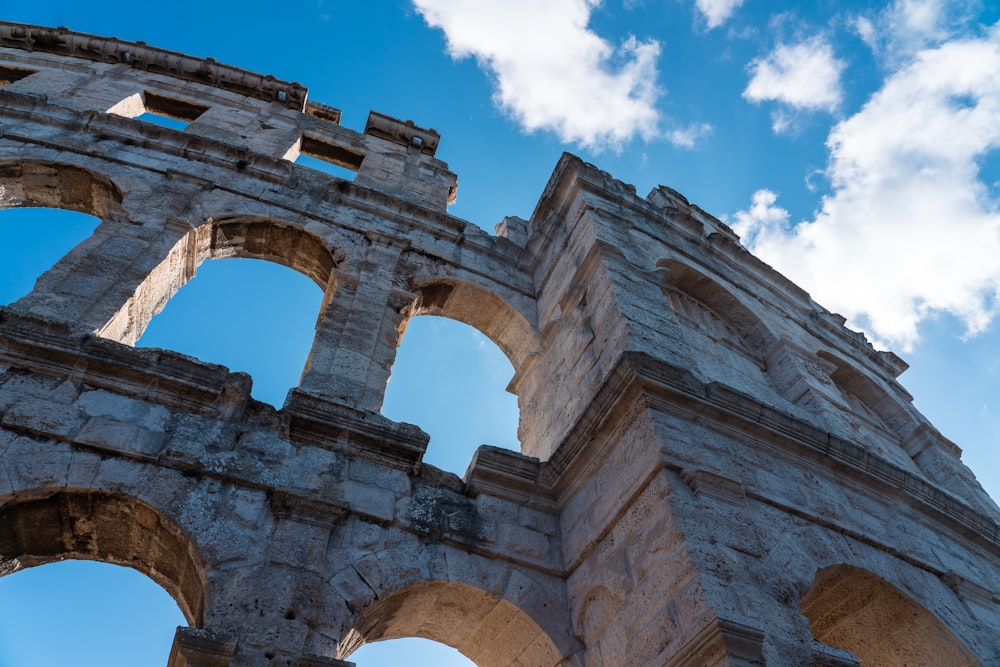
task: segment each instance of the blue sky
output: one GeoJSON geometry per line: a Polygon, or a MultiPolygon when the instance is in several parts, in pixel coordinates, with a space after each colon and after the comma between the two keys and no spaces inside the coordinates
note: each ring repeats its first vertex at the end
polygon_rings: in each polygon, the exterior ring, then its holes
{"type": "MultiPolygon", "coordinates": [[[[900,379],[935,425],[964,449],[964,459],[993,497],[1000,497],[1000,339],[996,320],[1000,285],[1000,7],[996,2],[921,0],[798,3],[745,0],[411,0],[355,2],[287,0],[277,12],[272,3],[174,1],[167,6],[145,3],[0,0],[0,19],[50,25],[148,43],[304,83],[312,99],[343,109],[343,125],[361,131],[370,108],[413,121],[443,134],[438,154],[459,176],[458,201],[450,211],[489,230],[507,214],[528,217],[561,152],[573,151],[645,193],[658,184],[670,185],[702,208],[734,225],[748,247],[881,346],[896,350],[912,367],[900,379]]],[[[302,365],[320,295],[311,282],[287,271],[229,259],[207,263],[152,324],[140,344],[170,347],[253,374],[256,397],[279,405],[302,365]],[[191,347],[220,338],[205,334],[209,314],[230,331],[239,312],[255,311],[266,300],[267,315],[234,328],[255,333],[238,345],[191,347]],[[251,297],[236,313],[215,312],[224,286],[227,298],[251,297]]],[[[511,368],[482,335],[432,318],[417,318],[407,331],[386,399],[386,415],[419,424],[433,436],[427,460],[460,474],[481,442],[515,447],[513,400],[502,392],[511,368]],[[463,425],[420,402],[433,397],[446,406],[467,398],[463,425]],[[418,389],[435,368],[441,371],[433,393],[418,389]]],[[[24,293],[47,265],[89,232],[86,220],[67,220],[63,250],[55,239],[41,247],[31,212],[1,212],[0,303],[24,293]]],[[[7,638],[0,636],[0,667],[43,664],[9,658],[7,638]]],[[[23,573],[0,581],[0,610],[12,599],[8,588],[23,573]]],[[[353,655],[361,667],[390,664],[402,659],[369,657],[353,655]]],[[[58,575],[56,591],[97,574],[58,575]]],[[[407,664],[421,664],[413,648],[406,648],[407,664]]],[[[422,664],[453,664],[429,657],[422,664]]]]}

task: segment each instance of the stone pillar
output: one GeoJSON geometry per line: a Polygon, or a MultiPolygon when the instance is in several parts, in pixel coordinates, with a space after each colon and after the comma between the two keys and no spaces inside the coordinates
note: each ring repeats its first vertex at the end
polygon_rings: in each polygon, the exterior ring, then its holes
{"type": "MultiPolygon", "coordinates": [[[[227,553],[215,554],[226,562],[210,571],[206,625],[233,640],[234,649],[224,667],[261,667],[265,665],[288,667],[340,667],[347,663],[328,662],[340,639],[338,632],[347,622],[350,611],[324,582],[324,573],[333,532],[348,510],[347,505],[332,498],[336,491],[307,491],[302,489],[272,488],[268,494],[267,517],[258,517],[260,532],[237,547],[226,545],[227,553]]],[[[203,664],[199,662],[172,663],[168,667],[203,664]]]]}
{"type": "MultiPolygon", "coordinates": [[[[136,223],[117,211],[98,226],[93,235],[81,243],[40,277],[33,291],[10,306],[13,310],[40,318],[70,323],[75,328],[101,333],[106,337],[130,344],[135,342],[148,322],[120,322],[109,328],[109,322],[121,319],[122,314],[148,276],[172,254],[177,254],[180,242],[192,228],[182,220],[174,224],[136,223]]],[[[165,290],[167,298],[186,280],[187,276],[177,276],[172,289],[165,290]]]]}
{"type": "Polygon", "coordinates": [[[324,300],[324,308],[317,325],[316,334],[299,387],[300,391],[367,411],[378,411],[381,407],[399,339],[406,306],[413,302],[415,295],[394,288],[394,271],[403,247],[397,244],[381,245],[375,243],[354,274],[334,270],[324,300]]]}

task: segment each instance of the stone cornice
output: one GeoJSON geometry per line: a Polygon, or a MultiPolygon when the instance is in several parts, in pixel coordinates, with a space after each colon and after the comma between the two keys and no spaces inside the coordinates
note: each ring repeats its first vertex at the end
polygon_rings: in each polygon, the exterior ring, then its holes
{"type": "Polygon", "coordinates": [[[239,418],[248,405],[251,381],[245,373],[232,373],[225,367],[196,360],[183,354],[154,348],[136,349],[84,332],[73,331],[68,325],[19,314],[0,306],[0,361],[45,375],[70,379],[143,399],[152,399],[162,404],[195,413],[230,419],[239,418]]]}
{"type": "Polygon", "coordinates": [[[0,21],[0,47],[14,48],[31,52],[35,51],[105,63],[124,65],[140,71],[161,74],[226,90],[252,98],[276,102],[290,109],[304,111],[308,92],[301,84],[279,80],[270,75],[262,75],[218,62],[211,58],[202,59],[136,42],[96,36],[72,31],[66,28],[53,28],[0,21]]]}
{"type": "Polygon", "coordinates": [[[766,449],[784,451],[819,472],[849,468],[855,482],[883,497],[890,498],[936,523],[940,529],[951,531],[1000,557],[1000,525],[919,476],[884,460],[862,446],[816,428],[776,408],[718,383],[703,383],[687,371],[657,360],[643,353],[630,352],[622,355],[611,374],[554,456],[544,466],[544,472],[558,499],[564,497],[577,478],[606,456],[606,447],[597,436],[599,431],[615,427],[610,421],[624,419],[635,409],[649,408],[670,412],[682,412],[688,418],[700,415],[706,427],[728,431],[737,437],[748,438],[766,449]],[[634,405],[629,411],[620,408],[626,404],[634,405]]]}

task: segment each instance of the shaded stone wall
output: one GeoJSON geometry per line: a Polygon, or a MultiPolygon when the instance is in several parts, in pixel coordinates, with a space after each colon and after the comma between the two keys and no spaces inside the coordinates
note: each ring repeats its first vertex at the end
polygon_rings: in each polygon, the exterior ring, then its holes
{"type": "Polygon", "coordinates": [[[493,236],[446,213],[458,181],[435,154],[440,137],[429,130],[373,112],[362,134],[339,126],[339,110],[308,101],[301,86],[142,45],[49,29],[0,23],[0,205],[65,207],[100,217],[96,232],[43,275],[32,292],[0,312],[0,574],[64,558],[89,558],[135,567],[166,587],[189,619],[176,638],[170,665],[340,665],[364,641],[422,636],[456,647],[480,665],[857,665],[859,659],[899,664],[998,664],[999,512],[949,443],[914,408],[895,379],[906,365],[892,353],[879,352],[794,285],[746,252],[729,228],[664,186],[642,199],[627,185],[568,154],[559,162],[530,220],[506,218],[493,236]],[[151,318],[208,258],[251,257],[280,263],[303,273],[325,290],[314,342],[300,382],[279,411],[249,399],[249,377],[166,350],[132,348],[151,318]],[[422,463],[427,434],[378,413],[399,337],[409,317],[438,314],[472,324],[499,345],[514,365],[522,453],[482,447],[463,479],[422,463]],[[356,172],[349,181],[293,164],[304,153],[356,172]],[[176,131],[134,119],[146,111],[181,118],[188,126],[176,131]],[[885,632],[841,631],[879,616],[885,632]],[[913,622],[878,611],[903,605],[913,622]],[[860,600],[841,609],[831,599],[860,600]]]}

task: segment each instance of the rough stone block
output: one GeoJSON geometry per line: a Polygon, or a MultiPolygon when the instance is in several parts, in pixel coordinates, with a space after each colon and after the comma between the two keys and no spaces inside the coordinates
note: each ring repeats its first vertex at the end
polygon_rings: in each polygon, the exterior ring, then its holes
{"type": "Polygon", "coordinates": [[[106,417],[91,417],[77,433],[76,442],[96,448],[115,451],[147,458],[155,459],[163,447],[166,437],[163,433],[147,429],[106,417]]]}

